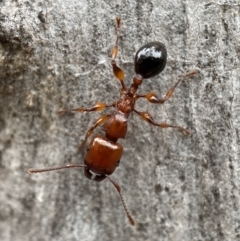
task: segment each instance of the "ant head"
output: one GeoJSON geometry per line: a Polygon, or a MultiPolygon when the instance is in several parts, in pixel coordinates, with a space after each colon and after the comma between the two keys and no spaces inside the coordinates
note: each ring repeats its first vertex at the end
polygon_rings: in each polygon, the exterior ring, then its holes
{"type": "Polygon", "coordinates": [[[156,42],[151,42],[141,47],[137,52],[135,56],[134,67],[135,65],[135,73],[141,75],[144,79],[149,78],[154,76],[162,72],[165,67],[167,59],[167,52],[165,46],[160,42],[154,41],[156,42]]]}
{"type": "Polygon", "coordinates": [[[106,175],[105,174],[101,174],[100,176],[100,174],[96,174],[91,171],[87,168],[85,168],[84,171],[85,176],[89,179],[92,180],[99,182],[105,179],[106,177],[106,175]]]}

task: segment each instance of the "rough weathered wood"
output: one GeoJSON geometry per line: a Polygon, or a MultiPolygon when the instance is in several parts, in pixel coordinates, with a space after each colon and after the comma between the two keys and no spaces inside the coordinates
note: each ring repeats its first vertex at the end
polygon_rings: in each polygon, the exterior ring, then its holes
{"type": "Polygon", "coordinates": [[[0,241],[19,240],[84,240],[153,241],[240,240],[240,161],[239,135],[240,119],[240,41],[240,7],[238,1],[164,1],[105,1],[101,0],[77,1],[47,1],[5,0],[0,3],[0,241]],[[122,26],[118,62],[125,71],[125,82],[129,87],[134,73],[133,58],[138,48],[147,42],[157,40],[165,43],[168,51],[168,65],[160,76],[145,81],[139,91],[143,93],[153,90],[162,95],[174,84],[178,75],[196,68],[200,72],[195,78],[185,81],[179,86],[171,99],[162,107],[139,100],[138,109],[151,112],[156,120],[182,125],[191,131],[191,136],[187,137],[175,130],[162,130],[151,126],[135,115],[130,116],[127,138],[121,141],[125,149],[120,165],[112,176],[121,186],[129,209],[136,221],[136,227],[129,226],[116,191],[109,182],[95,183],[86,179],[82,170],[70,170],[34,175],[27,174],[27,168],[55,166],[70,163],[83,163],[85,148],[79,154],[76,147],[83,140],[85,132],[101,113],[78,114],[59,117],[55,112],[61,108],[92,105],[99,101],[111,103],[118,97],[120,85],[113,76],[110,63],[111,49],[115,41],[115,16],[122,16],[122,26]]]}

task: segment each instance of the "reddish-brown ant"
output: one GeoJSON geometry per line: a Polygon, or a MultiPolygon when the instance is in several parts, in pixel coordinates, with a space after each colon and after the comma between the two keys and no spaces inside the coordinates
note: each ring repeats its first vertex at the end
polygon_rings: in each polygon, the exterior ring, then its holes
{"type": "Polygon", "coordinates": [[[119,67],[117,65],[115,60],[118,52],[118,42],[120,34],[120,18],[117,18],[117,36],[115,45],[112,50],[112,58],[111,63],[115,77],[120,81],[122,88],[121,87],[120,97],[117,101],[109,105],[99,102],[90,108],[84,108],[80,107],[71,109],[62,110],[57,113],[62,114],[73,112],[83,112],[100,111],[109,107],[114,107],[115,111],[110,115],[103,115],[95,122],[87,132],[84,140],[79,149],[84,145],[94,129],[104,123],[105,138],[101,135],[94,137],[90,144],[85,157],[84,164],[69,164],[64,166],[42,169],[29,169],[29,173],[36,173],[45,172],[63,169],[80,167],[84,168],[85,176],[89,179],[99,182],[107,178],[114,186],[119,194],[125,211],[131,225],[134,225],[135,223],[127,208],[122,195],[120,186],[109,177],[111,175],[119,164],[123,151],[123,146],[117,142],[119,138],[125,138],[127,130],[127,121],[130,113],[133,112],[137,113],[144,120],[155,126],[162,128],[168,128],[170,127],[180,129],[184,134],[189,135],[189,131],[182,127],[177,125],[172,125],[165,123],[156,123],[148,112],[139,112],[134,107],[136,101],[140,98],[146,98],[149,102],[162,104],[171,97],[175,89],[182,80],[188,77],[194,76],[196,74],[196,70],[187,73],[179,77],[179,78],[174,86],[168,90],[164,98],[158,98],[157,95],[152,92],[145,94],[138,94],[137,91],[138,87],[142,84],[143,80],[154,76],[162,72],[165,67],[167,58],[167,52],[164,44],[157,42],[151,42],[141,47],[136,54],[134,64],[136,74],[133,78],[133,82],[129,89],[126,88],[124,82],[124,71],[119,67]]]}

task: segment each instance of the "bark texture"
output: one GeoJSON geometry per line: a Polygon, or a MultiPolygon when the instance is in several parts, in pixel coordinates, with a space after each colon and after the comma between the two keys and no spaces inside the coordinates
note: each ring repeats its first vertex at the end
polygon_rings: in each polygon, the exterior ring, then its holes
{"type": "MultiPolygon", "coordinates": [[[[0,5],[0,236],[0,241],[23,240],[39,241],[44,240],[59,241],[63,240],[146,241],[181,241],[240,240],[240,150],[239,146],[240,108],[240,8],[239,1],[176,0],[172,1],[158,0],[145,1],[119,0],[114,1],[94,0],[44,0],[33,1],[21,0],[1,0],[0,5]],[[79,169],[32,175],[27,174],[28,168],[55,166],[71,163],[83,163],[86,147],[79,153],[76,146],[82,141],[86,131],[102,113],[93,113],[76,114],[59,117],[55,112],[61,108],[81,106],[89,107],[99,101],[109,104],[118,98],[120,85],[112,73],[110,62],[111,50],[116,39],[115,16],[122,17],[122,24],[118,62],[125,72],[125,84],[130,86],[134,72],[133,58],[139,47],[148,42],[158,40],[166,45],[168,52],[167,68],[158,76],[145,81],[139,89],[140,94],[153,90],[161,96],[173,85],[180,74],[193,69],[199,70],[197,76],[182,83],[176,90],[173,97],[163,105],[154,105],[140,99],[136,107],[140,111],[148,110],[156,121],[182,125],[191,131],[191,136],[187,137],[180,132],[170,129],[163,130],[149,125],[134,114],[130,116],[126,139],[118,141],[124,146],[124,153],[119,166],[112,177],[121,187],[129,210],[136,222],[135,228],[129,225],[115,189],[107,180],[101,183],[92,182],[84,177],[83,170],[79,169]]],[[[99,127],[94,133],[103,133],[99,127]]],[[[102,112],[111,113],[112,109],[102,112]]]]}

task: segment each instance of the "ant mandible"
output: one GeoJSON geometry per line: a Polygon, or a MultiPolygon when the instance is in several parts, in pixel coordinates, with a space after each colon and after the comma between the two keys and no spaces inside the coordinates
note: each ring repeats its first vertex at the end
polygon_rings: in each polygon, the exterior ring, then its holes
{"type": "Polygon", "coordinates": [[[117,142],[119,138],[125,138],[127,130],[127,121],[130,113],[134,112],[139,115],[142,119],[155,126],[162,128],[169,128],[169,127],[178,129],[187,135],[190,135],[189,131],[182,127],[177,125],[172,125],[165,123],[157,123],[148,112],[140,112],[134,108],[136,101],[140,98],[145,98],[151,103],[162,104],[169,99],[180,82],[186,78],[194,76],[197,72],[196,69],[179,77],[175,85],[167,91],[166,95],[162,98],[158,98],[156,94],[152,92],[144,94],[138,94],[137,91],[138,87],[142,84],[143,80],[155,76],[164,70],[167,59],[167,51],[163,43],[157,41],[148,43],[140,48],[136,53],[134,62],[135,72],[136,73],[133,78],[133,82],[129,89],[126,88],[124,82],[124,71],[119,67],[117,65],[115,60],[118,53],[118,42],[120,34],[120,17],[116,18],[117,28],[117,32],[116,43],[112,50],[112,58],[111,63],[114,75],[120,82],[122,86],[119,99],[112,104],[108,105],[98,101],[92,108],[84,108],[80,107],[71,109],[67,109],[58,111],[59,114],[63,114],[71,112],[85,112],[100,111],[106,108],[114,107],[115,111],[110,116],[109,114],[101,116],[90,128],[87,132],[84,140],[79,147],[80,148],[84,145],[96,127],[97,127],[104,123],[103,129],[105,132],[105,137],[100,135],[94,137],[89,146],[84,160],[84,164],[69,164],[65,166],[41,169],[29,169],[28,173],[38,173],[70,168],[84,168],[85,176],[89,179],[99,182],[107,178],[113,185],[116,189],[120,197],[123,207],[131,225],[136,225],[127,208],[121,192],[120,186],[109,177],[111,175],[119,164],[123,151],[123,146],[117,142]]]}

